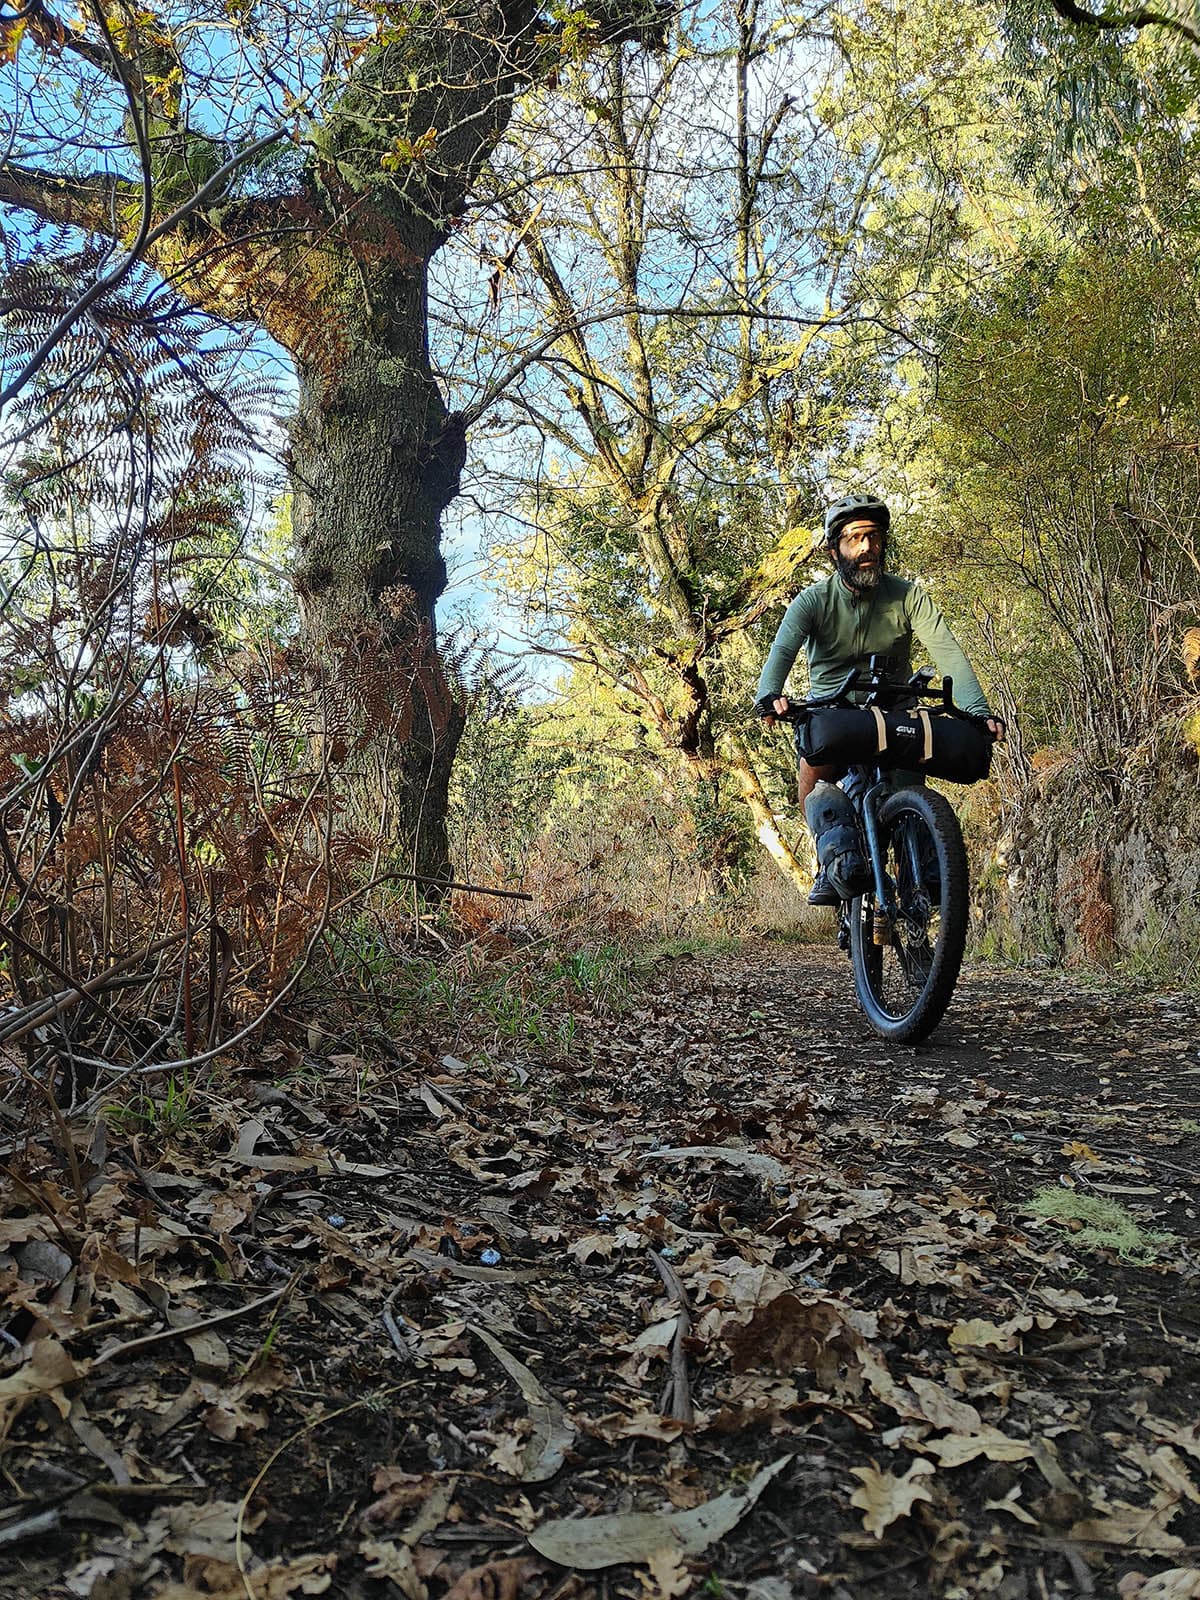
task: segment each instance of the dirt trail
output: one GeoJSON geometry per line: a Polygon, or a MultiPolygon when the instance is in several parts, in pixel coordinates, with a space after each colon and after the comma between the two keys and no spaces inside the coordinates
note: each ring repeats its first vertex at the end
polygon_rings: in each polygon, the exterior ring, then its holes
{"type": "Polygon", "coordinates": [[[10,1324],[44,1363],[43,1399],[0,1375],[0,1429],[12,1425],[1,1463],[21,1499],[0,1530],[42,1514],[48,1524],[1,1548],[3,1597],[135,1600],[319,1594],[466,1600],[658,1595],[1027,1597],[1138,1594],[1137,1576],[1200,1566],[1200,1187],[1200,1008],[1194,1000],[1083,987],[1059,975],[968,973],[943,1028],[919,1051],[882,1046],[850,1003],[848,967],[836,953],[766,944],[733,957],[668,960],[624,1013],[581,1012],[573,1057],[558,1065],[406,1039],[391,1060],[334,1056],[321,1078],[276,1088],[279,1060],[225,1087],[204,1140],[106,1168],[90,1200],[91,1258],[56,1290],[34,1287],[19,1252],[48,1229],[26,1199],[0,1241],[13,1255],[5,1286],[47,1319],[10,1324]],[[576,1572],[544,1557],[551,1518],[634,1512],[675,1512],[675,1523],[624,1525],[639,1562],[576,1572]],[[190,1337],[104,1354],[112,1344],[164,1329],[162,1314],[107,1334],[97,1325],[153,1304],[179,1320],[243,1314],[190,1337]],[[1081,1213],[1102,1202],[1125,1209],[1125,1256],[1090,1239],[1081,1213]],[[754,1494],[721,1502],[729,1528],[701,1552],[687,1511],[748,1484],[754,1494]],[[1074,1226],[1029,1214],[1039,1190],[1081,1212],[1074,1226]],[[136,1204],[144,1218],[134,1242],[117,1219],[136,1204]]]}

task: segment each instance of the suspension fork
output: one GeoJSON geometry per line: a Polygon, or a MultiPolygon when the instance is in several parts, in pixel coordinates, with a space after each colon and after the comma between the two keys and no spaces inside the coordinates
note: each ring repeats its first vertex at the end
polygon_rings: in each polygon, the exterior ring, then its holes
{"type": "Polygon", "coordinates": [[[884,868],[884,857],[882,843],[880,839],[877,812],[882,800],[891,790],[891,784],[880,777],[862,797],[861,810],[875,884],[876,914],[882,914],[891,923],[896,920],[897,908],[884,868]]]}

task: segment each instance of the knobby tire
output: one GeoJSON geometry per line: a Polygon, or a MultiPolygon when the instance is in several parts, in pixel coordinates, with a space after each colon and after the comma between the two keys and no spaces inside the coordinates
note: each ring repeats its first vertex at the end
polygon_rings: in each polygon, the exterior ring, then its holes
{"type": "Polygon", "coordinates": [[[850,951],[858,1002],[875,1032],[894,1043],[915,1043],[925,1038],[940,1023],[952,996],[963,958],[968,920],[968,872],[965,849],[957,817],[945,796],[922,787],[897,790],[879,807],[879,831],[888,873],[899,886],[901,907],[915,914],[900,920],[884,947],[874,944],[875,890],[855,898],[850,905],[850,951]],[[918,840],[922,864],[921,883],[913,885],[904,842],[906,831],[918,840]],[[930,906],[926,927],[934,936],[919,934],[924,895],[930,906]]]}

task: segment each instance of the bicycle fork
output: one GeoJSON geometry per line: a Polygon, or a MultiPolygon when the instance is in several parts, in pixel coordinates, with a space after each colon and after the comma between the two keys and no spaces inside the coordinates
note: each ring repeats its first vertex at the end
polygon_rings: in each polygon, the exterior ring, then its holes
{"type": "MultiPolygon", "coordinates": [[[[898,916],[898,907],[893,889],[886,873],[883,847],[880,839],[877,812],[881,799],[890,792],[890,784],[881,778],[862,796],[861,811],[875,885],[875,905],[873,913],[872,939],[876,945],[885,945],[891,942],[892,930],[898,916]]],[[[905,847],[908,852],[915,855],[915,844],[909,831],[905,829],[905,847]]],[[[919,880],[919,873],[914,873],[914,881],[919,880]]]]}

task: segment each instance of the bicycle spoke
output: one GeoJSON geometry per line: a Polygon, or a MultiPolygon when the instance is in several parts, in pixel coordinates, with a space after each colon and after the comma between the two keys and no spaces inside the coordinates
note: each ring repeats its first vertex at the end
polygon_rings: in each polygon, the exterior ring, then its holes
{"type": "Polygon", "coordinates": [[[880,813],[889,919],[870,893],[857,901],[857,921],[852,927],[852,953],[860,1001],[872,1025],[887,1037],[914,1039],[924,1037],[942,1016],[957,976],[965,930],[965,860],[961,860],[961,840],[952,811],[940,796],[900,790],[880,813]]]}

